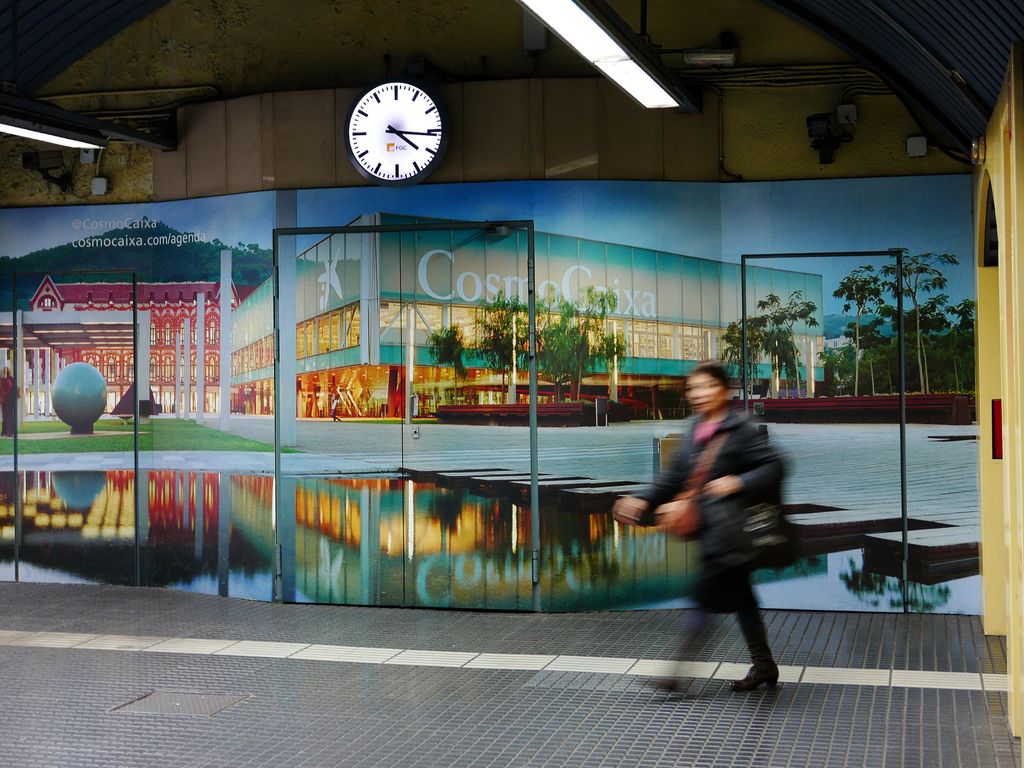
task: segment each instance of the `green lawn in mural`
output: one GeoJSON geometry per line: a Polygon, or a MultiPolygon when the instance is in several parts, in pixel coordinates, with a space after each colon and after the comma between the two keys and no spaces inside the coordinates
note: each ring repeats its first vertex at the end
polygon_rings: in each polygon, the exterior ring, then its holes
{"type": "MultiPolygon", "coordinates": [[[[36,454],[94,452],[129,452],[133,450],[133,424],[111,419],[104,419],[96,424],[94,435],[68,436],[68,426],[59,422],[27,422],[19,429],[18,454],[36,454]]],[[[188,421],[167,419],[160,419],[140,426],[140,451],[192,451],[197,450],[218,451],[273,452],[272,444],[240,437],[188,421]]],[[[0,455],[11,455],[13,451],[13,439],[0,441],[0,455]]],[[[284,453],[299,453],[296,449],[282,448],[284,453]]]]}

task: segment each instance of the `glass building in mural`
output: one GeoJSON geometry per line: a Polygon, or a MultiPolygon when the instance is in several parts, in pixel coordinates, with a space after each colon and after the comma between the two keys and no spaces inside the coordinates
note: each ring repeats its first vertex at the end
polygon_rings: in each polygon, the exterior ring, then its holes
{"type": "MultiPolygon", "coordinates": [[[[489,233],[483,230],[445,230],[371,234],[335,234],[299,252],[295,262],[295,369],[298,417],[328,418],[332,401],[338,400],[337,414],[344,417],[405,417],[405,378],[412,369],[419,416],[431,416],[439,403],[451,402],[451,390],[458,384],[461,403],[504,403],[510,386],[473,351],[480,307],[500,295],[527,300],[527,246],[525,232],[489,233]],[[452,368],[438,365],[429,348],[429,335],[449,326],[459,326],[467,348],[467,380],[456,382],[452,368]]],[[[616,308],[607,315],[607,331],[623,336],[625,357],[586,375],[579,392],[584,400],[606,395],[625,404],[638,419],[680,416],[683,375],[699,360],[722,356],[725,328],[741,319],[741,265],[624,245],[540,232],[536,234],[536,284],[539,312],[563,298],[575,300],[589,287],[613,294],[616,308]]],[[[233,317],[232,410],[237,413],[270,414],[273,407],[273,287],[269,279],[241,302],[233,317]]],[[[816,307],[812,323],[797,324],[792,331],[802,361],[815,361],[822,346],[822,278],[818,274],[748,266],[749,308],[773,293],[784,301],[796,292],[816,307]]],[[[402,224],[417,222],[409,217],[379,214],[360,218],[359,223],[402,224]]],[[[555,398],[555,390],[542,371],[538,375],[540,402],[555,398]]],[[[822,378],[821,368],[800,373],[808,394],[822,378]]],[[[516,376],[518,401],[527,402],[527,372],[521,369],[516,376]]],[[[762,362],[756,374],[767,380],[772,371],[762,362]]],[[[283,360],[282,381],[289,376],[287,361],[283,360]]]]}

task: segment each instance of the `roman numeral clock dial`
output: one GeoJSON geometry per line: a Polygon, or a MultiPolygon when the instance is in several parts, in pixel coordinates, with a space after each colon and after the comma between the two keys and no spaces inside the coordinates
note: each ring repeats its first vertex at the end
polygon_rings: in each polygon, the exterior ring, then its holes
{"type": "Polygon", "coordinates": [[[417,183],[425,179],[440,163],[448,142],[448,129],[440,102],[420,86],[402,81],[390,81],[372,87],[357,98],[350,109],[345,123],[347,151],[355,167],[363,176],[381,185],[399,186],[417,183]]]}

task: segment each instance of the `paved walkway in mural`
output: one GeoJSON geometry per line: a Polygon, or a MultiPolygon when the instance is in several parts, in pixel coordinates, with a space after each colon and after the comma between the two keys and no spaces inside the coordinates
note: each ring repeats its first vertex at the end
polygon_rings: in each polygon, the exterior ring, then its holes
{"type": "MultiPolygon", "coordinates": [[[[413,439],[408,428],[397,424],[321,421],[300,421],[296,448],[304,452],[281,455],[282,471],[298,475],[392,473],[403,467],[460,469],[495,468],[530,471],[529,432],[526,428],[418,424],[419,438],[413,439]]],[[[790,459],[789,502],[834,506],[857,514],[900,515],[899,429],[892,425],[814,425],[770,424],[769,433],[790,459]]],[[[907,429],[907,471],[909,516],[951,526],[977,525],[977,426],[909,425],[907,429]]],[[[655,439],[678,430],[678,422],[633,422],[598,428],[540,428],[538,441],[540,471],[556,475],[586,476],[602,481],[648,482],[653,476],[655,439]]],[[[139,468],[248,474],[274,472],[273,453],[192,451],[140,453],[139,468]]],[[[127,453],[32,454],[19,456],[19,471],[133,469],[134,455],[127,453]]],[[[242,417],[232,419],[230,432],[265,442],[273,441],[273,422],[270,418],[242,417]]],[[[0,459],[0,471],[13,469],[11,456],[0,459]]]]}

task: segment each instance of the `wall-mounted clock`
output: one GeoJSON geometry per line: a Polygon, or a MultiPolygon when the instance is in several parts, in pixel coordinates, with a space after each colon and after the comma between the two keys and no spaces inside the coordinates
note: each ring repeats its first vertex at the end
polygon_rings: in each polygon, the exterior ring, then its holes
{"type": "Polygon", "coordinates": [[[403,81],[394,80],[373,86],[356,98],[346,118],[345,129],[347,151],[355,167],[362,175],[378,184],[396,186],[413,184],[424,180],[440,163],[448,143],[449,129],[441,103],[421,86],[403,81]]]}

